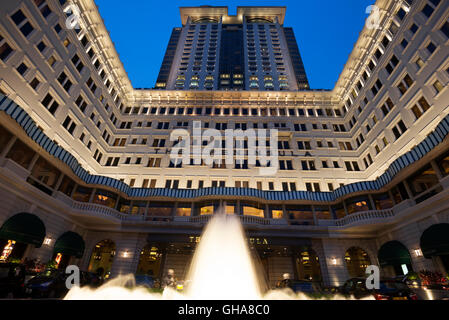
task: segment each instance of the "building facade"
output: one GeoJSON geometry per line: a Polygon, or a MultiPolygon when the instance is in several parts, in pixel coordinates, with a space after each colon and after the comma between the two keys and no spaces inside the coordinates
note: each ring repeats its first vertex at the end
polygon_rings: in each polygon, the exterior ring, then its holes
{"type": "Polygon", "coordinates": [[[379,265],[384,275],[399,275],[411,270],[449,272],[449,144],[449,92],[449,4],[441,0],[377,0],[380,11],[380,28],[364,28],[333,90],[310,90],[292,28],[284,27],[285,7],[239,7],[235,17],[224,7],[181,8],[182,26],[172,32],[155,89],[133,89],[93,0],[4,1],[0,6],[0,162],[0,235],[1,259],[33,258],[45,262],[56,259],[60,265],[72,263],[92,272],[102,268],[105,274],[146,273],[159,277],[170,267],[183,279],[204,226],[218,208],[239,217],[247,233],[248,242],[266,280],[272,286],[286,271],[298,279],[310,279],[336,286],[352,276],[363,275],[367,264],[379,265]],[[169,138],[174,129],[191,129],[194,121],[199,121],[203,131],[213,129],[222,133],[229,129],[277,129],[277,174],[263,176],[248,160],[248,146],[240,146],[244,153],[234,165],[172,162],[169,155],[177,142],[169,138]],[[80,10],[79,28],[69,29],[65,23],[73,14],[72,3],[80,10]]]}

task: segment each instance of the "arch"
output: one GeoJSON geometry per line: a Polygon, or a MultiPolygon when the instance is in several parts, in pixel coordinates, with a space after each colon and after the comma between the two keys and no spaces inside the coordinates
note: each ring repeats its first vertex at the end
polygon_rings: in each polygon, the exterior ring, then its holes
{"type": "Polygon", "coordinates": [[[77,233],[71,231],[67,231],[60,236],[56,241],[54,247],[54,253],[59,253],[78,258],[82,258],[85,248],[85,244],[83,238],[77,233]]]}
{"type": "Polygon", "coordinates": [[[410,254],[408,250],[400,241],[395,240],[384,243],[381,247],[378,252],[378,259],[381,266],[401,264],[411,264],[411,258],[410,254]]]}
{"type": "Polygon", "coordinates": [[[318,282],[322,282],[322,272],[321,267],[320,260],[317,253],[311,248],[305,248],[300,250],[297,255],[295,261],[298,274],[298,280],[308,280],[318,282]]]}
{"type": "Polygon", "coordinates": [[[116,245],[114,241],[109,239],[105,239],[96,243],[93,248],[88,267],[88,271],[96,273],[103,277],[108,278],[111,270],[113,261],[116,254],[116,245]]]}
{"type": "Polygon", "coordinates": [[[33,214],[23,212],[14,215],[4,222],[4,223],[0,229],[0,238],[7,240],[12,240],[23,243],[33,245],[37,248],[41,247],[45,237],[46,233],[46,229],[44,224],[41,219],[37,216],[33,214]]]}
{"type": "Polygon", "coordinates": [[[392,267],[396,275],[403,275],[408,273],[408,271],[412,269],[411,257],[409,252],[407,248],[400,241],[395,240],[384,243],[381,247],[378,252],[378,258],[380,266],[384,268],[392,267]]]}
{"type": "Polygon", "coordinates": [[[420,241],[420,246],[424,256],[429,259],[435,256],[445,256],[449,255],[449,223],[442,223],[433,225],[426,229],[421,236],[420,241]]]}
{"type": "Polygon", "coordinates": [[[162,263],[163,251],[160,247],[150,244],[146,244],[142,249],[139,256],[139,260],[136,273],[139,274],[144,274],[156,277],[160,277],[162,270],[162,263]]]}
{"type": "Polygon", "coordinates": [[[346,264],[347,269],[350,277],[361,277],[365,276],[365,272],[367,267],[371,264],[371,260],[367,252],[363,249],[359,247],[350,247],[345,253],[345,257],[344,257],[346,264]]]}

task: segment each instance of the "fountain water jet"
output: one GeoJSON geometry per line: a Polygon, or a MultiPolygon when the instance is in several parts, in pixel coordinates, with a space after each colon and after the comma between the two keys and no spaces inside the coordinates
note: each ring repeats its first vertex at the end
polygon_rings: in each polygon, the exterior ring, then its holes
{"type": "Polygon", "coordinates": [[[187,296],[193,299],[199,299],[203,300],[208,299],[218,300],[229,299],[259,299],[263,297],[259,287],[257,276],[240,221],[236,217],[219,214],[213,218],[207,227],[202,237],[193,259],[188,276],[191,281],[187,291],[187,296]]]}

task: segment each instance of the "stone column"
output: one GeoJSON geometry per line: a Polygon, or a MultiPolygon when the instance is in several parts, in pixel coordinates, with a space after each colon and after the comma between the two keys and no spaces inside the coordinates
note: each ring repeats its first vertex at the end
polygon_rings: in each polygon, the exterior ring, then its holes
{"type": "Polygon", "coordinates": [[[323,247],[323,255],[325,258],[322,264],[320,262],[320,265],[325,267],[327,270],[329,278],[329,282],[328,285],[333,286],[339,286],[343,284],[346,280],[350,278],[349,274],[347,270],[344,258],[344,250],[337,240],[323,239],[322,243],[323,247]],[[337,264],[333,264],[334,261],[337,264]]]}
{"type": "Polygon", "coordinates": [[[125,236],[116,242],[116,255],[113,261],[111,269],[111,277],[117,277],[115,276],[130,274],[130,273],[134,274],[136,271],[140,255],[140,252],[138,244],[139,239],[137,234],[123,235],[125,236]]]}
{"type": "Polygon", "coordinates": [[[443,179],[444,177],[438,165],[435,160],[432,160],[430,163],[435,172],[437,176],[439,181],[443,179]]]}
{"type": "Polygon", "coordinates": [[[9,141],[0,155],[1,158],[6,157],[6,156],[9,152],[14,144],[17,140],[17,136],[13,136],[9,141]]]}

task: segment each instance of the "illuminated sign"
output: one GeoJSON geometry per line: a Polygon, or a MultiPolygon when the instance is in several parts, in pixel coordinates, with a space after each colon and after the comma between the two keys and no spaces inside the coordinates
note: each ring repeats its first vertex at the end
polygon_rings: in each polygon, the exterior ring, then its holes
{"type": "MultiPolygon", "coordinates": [[[[247,238],[247,240],[250,244],[255,245],[253,244],[260,245],[268,245],[269,243],[267,239],[265,238],[247,238]]],[[[198,243],[201,241],[201,237],[199,236],[190,236],[189,239],[190,243],[198,243]]]]}
{"type": "Polygon", "coordinates": [[[60,263],[62,258],[62,254],[61,253],[57,253],[55,260],[56,264],[59,266],[60,263]]]}
{"type": "Polygon", "coordinates": [[[2,253],[0,257],[0,261],[6,261],[11,253],[13,249],[16,242],[17,241],[12,240],[8,240],[8,241],[4,248],[3,249],[2,253]]]}

